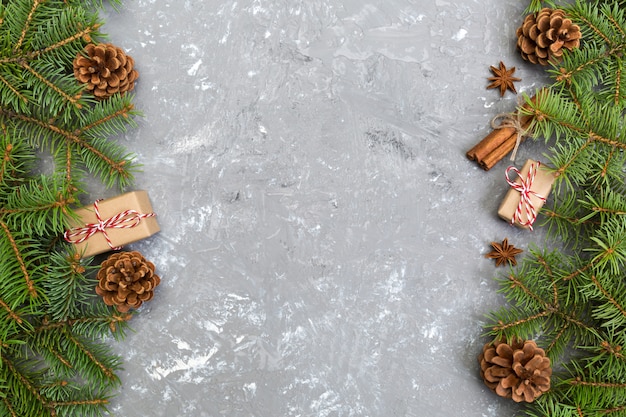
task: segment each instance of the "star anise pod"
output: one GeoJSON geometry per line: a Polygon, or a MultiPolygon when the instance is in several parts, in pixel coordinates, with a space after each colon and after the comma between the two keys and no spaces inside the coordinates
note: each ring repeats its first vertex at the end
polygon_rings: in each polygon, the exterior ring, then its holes
{"type": "Polygon", "coordinates": [[[499,68],[493,67],[495,66],[490,66],[490,69],[494,75],[493,77],[489,77],[488,80],[492,82],[487,86],[487,89],[496,88],[500,89],[501,98],[505,94],[507,90],[511,90],[512,92],[517,93],[514,83],[516,81],[521,81],[521,79],[513,76],[515,70],[515,66],[508,70],[502,61],[500,61],[499,68]]]}
{"type": "Polygon", "coordinates": [[[496,267],[502,265],[508,262],[509,264],[514,266],[517,265],[516,256],[517,255],[523,252],[523,251],[508,243],[508,239],[506,238],[501,242],[503,243],[491,242],[493,250],[486,255],[487,258],[495,259],[496,267]]]}

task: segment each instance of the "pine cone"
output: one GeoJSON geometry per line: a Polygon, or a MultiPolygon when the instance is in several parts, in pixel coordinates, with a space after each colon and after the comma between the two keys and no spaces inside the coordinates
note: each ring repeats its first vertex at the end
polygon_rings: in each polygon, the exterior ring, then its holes
{"type": "Polygon", "coordinates": [[[497,341],[485,344],[482,352],[478,358],[481,369],[481,376],[488,387],[498,395],[507,398],[511,398],[517,402],[531,402],[545,392],[549,390],[552,371],[549,358],[545,356],[544,350],[538,347],[534,341],[524,341],[514,340],[509,345],[504,341],[497,341]]]}
{"type": "Polygon", "coordinates": [[[155,268],[154,264],[148,261],[137,251],[130,252],[120,252],[110,255],[101,265],[97,274],[98,284],[96,288],[96,293],[101,296],[107,305],[115,305],[118,311],[125,313],[131,308],[138,308],[144,301],[148,301],[153,298],[155,287],[159,285],[160,279],[154,272],[155,268]]]}
{"type": "Polygon", "coordinates": [[[111,44],[97,44],[90,43],[85,46],[83,53],[78,53],[73,62],[73,67],[75,78],[80,82],[86,84],[87,89],[93,92],[94,96],[100,100],[105,99],[118,92],[122,94],[126,92],[134,89],[134,84],[138,76],[138,72],[134,68],[134,61],[131,56],[126,55],[122,49],[111,44]]]}
{"type": "Polygon", "coordinates": [[[559,9],[544,8],[535,14],[530,14],[526,16],[523,23],[517,30],[517,46],[521,53],[522,58],[536,64],[547,65],[550,63],[558,63],[562,58],[563,48],[570,50],[579,47],[581,36],[580,27],[574,24],[570,19],[565,17],[565,12],[559,9]]]}

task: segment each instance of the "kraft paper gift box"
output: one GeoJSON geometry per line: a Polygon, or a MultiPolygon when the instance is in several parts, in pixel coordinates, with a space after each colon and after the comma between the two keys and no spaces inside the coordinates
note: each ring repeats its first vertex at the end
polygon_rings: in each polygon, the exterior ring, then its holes
{"type": "Polygon", "coordinates": [[[86,206],[75,211],[78,220],[70,219],[71,228],[65,232],[64,236],[67,241],[73,243],[77,252],[83,258],[107,252],[148,237],[158,232],[160,228],[150,202],[147,192],[139,190],[130,192],[106,199],[97,201],[92,206],[86,206]]]}
{"type": "Polygon", "coordinates": [[[506,172],[507,180],[512,187],[507,193],[502,201],[497,214],[503,219],[508,221],[517,226],[523,228],[532,229],[532,223],[535,221],[536,215],[544,204],[552,188],[556,175],[538,161],[528,159],[519,172],[513,167],[509,167],[506,172]],[[514,180],[509,177],[510,170],[518,174],[514,180]],[[522,201],[522,193],[526,194],[525,201],[522,201]]]}

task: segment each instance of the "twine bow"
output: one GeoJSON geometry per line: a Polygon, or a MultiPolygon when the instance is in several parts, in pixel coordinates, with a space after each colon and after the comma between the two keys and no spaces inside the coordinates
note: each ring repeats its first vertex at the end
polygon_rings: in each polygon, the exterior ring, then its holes
{"type": "Polygon", "coordinates": [[[493,129],[512,128],[515,130],[517,136],[515,145],[511,154],[510,160],[514,161],[520,144],[522,140],[522,138],[528,134],[529,129],[525,129],[522,124],[521,118],[522,116],[519,111],[515,113],[501,113],[496,115],[491,121],[491,126],[493,129]]]}
{"type": "Polygon", "coordinates": [[[539,160],[535,163],[530,164],[529,170],[525,179],[516,167],[512,166],[508,167],[505,173],[505,176],[508,184],[514,189],[520,192],[520,201],[515,211],[511,220],[511,224],[513,224],[517,221],[522,227],[529,227],[530,230],[533,230],[532,225],[537,217],[537,212],[531,200],[531,196],[535,196],[545,203],[546,198],[531,189],[535,176],[540,165],[539,160]],[[515,172],[521,181],[520,183],[513,181],[509,178],[509,172],[511,171],[515,172]],[[522,213],[525,212],[527,220],[522,222],[522,213]]]}
{"type": "Polygon", "coordinates": [[[101,232],[104,236],[109,246],[113,250],[118,250],[122,247],[115,247],[112,242],[107,232],[107,229],[114,228],[123,229],[136,227],[140,223],[143,218],[154,217],[156,213],[150,213],[144,214],[132,209],[123,211],[107,219],[103,220],[100,214],[98,204],[100,200],[96,200],[93,205],[97,223],[88,223],[81,227],[72,228],[64,233],[64,238],[67,242],[76,244],[84,242],[95,234],[101,232]]]}

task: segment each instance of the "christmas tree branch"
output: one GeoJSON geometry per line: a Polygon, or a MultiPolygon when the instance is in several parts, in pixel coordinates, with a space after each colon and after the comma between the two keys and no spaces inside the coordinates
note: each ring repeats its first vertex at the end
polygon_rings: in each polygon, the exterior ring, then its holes
{"type": "Polygon", "coordinates": [[[99,22],[94,24],[90,25],[85,28],[66,38],[58,41],[55,43],[43,49],[39,50],[35,50],[28,53],[28,58],[33,59],[45,54],[66,46],[71,43],[86,38],[91,40],[91,35],[95,33],[102,26],[99,22]]]}
{"type": "Polygon", "coordinates": [[[545,349],[545,350],[549,357],[553,351],[559,349],[559,343],[567,343],[567,340],[563,341],[566,337],[566,333],[570,328],[570,322],[565,322],[563,326],[558,333],[554,336],[549,344],[545,349]]]}
{"type": "Polygon", "coordinates": [[[4,405],[6,409],[9,413],[10,417],[18,417],[20,416],[16,413],[11,404],[8,400],[6,396],[2,397],[0,397],[3,405],[4,405]]]}
{"type": "Polygon", "coordinates": [[[10,308],[4,300],[0,299],[0,308],[1,308],[6,311],[9,317],[16,322],[21,325],[23,323],[23,319],[16,312],[10,308]]]}
{"type": "Polygon", "coordinates": [[[622,353],[623,350],[621,345],[613,344],[605,340],[603,340],[600,345],[604,351],[605,352],[614,357],[621,360],[625,360],[626,356],[622,353]]]}
{"type": "Polygon", "coordinates": [[[72,156],[72,151],[71,147],[66,144],[64,148],[65,148],[65,177],[66,181],[69,185],[74,183],[72,174],[73,170],[74,162],[72,156]]]}
{"type": "Polygon", "coordinates": [[[21,66],[29,72],[45,85],[62,97],[68,102],[75,106],[76,108],[81,109],[83,105],[78,101],[81,96],[73,97],[66,93],[62,89],[58,87],[52,82],[31,67],[26,61],[22,61],[21,66]]]}
{"type": "Polygon", "coordinates": [[[96,149],[75,133],[64,129],[54,124],[23,114],[18,113],[5,109],[0,108],[0,114],[37,126],[52,133],[60,135],[67,140],[67,141],[87,150],[106,162],[114,171],[123,172],[122,166],[125,161],[119,162],[114,161],[96,149]]]}
{"type": "Polygon", "coordinates": [[[610,388],[626,388],[626,383],[599,382],[595,381],[584,381],[581,377],[577,377],[569,382],[573,386],[585,386],[589,387],[610,388]]]}
{"type": "Polygon", "coordinates": [[[624,278],[626,259],[626,184],[624,175],[626,163],[626,59],[626,1],[603,0],[567,2],[530,0],[533,13],[548,4],[566,3],[564,16],[579,25],[582,36],[579,48],[564,51],[561,61],[548,70],[554,81],[533,103],[526,97],[528,105],[521,111],[533,116],[532,135],[536,138],[543,136],[547,144],[551,144],[549,159],[557,176],[552,206],[541,210],[549,227],[548,233],[558,243],[556,251],[526,258],[517,266],[518,271],[499,278],[501,289],[512,306],[504,307],[489,315],[488,334],[498,337],[537,338],[552,361],[553,372],[550,390],[524,409],[526,416],[557,417],[626,416],[626,356],[623,350],[626,345],[626,282],[624,278]]]}
{"type": "Polygon", "coordinates": [[[46,290],[50,302],[50,306],[47,312],[53,322],[57,321],[68,324],[72,324],[71,318],[80,316],[83,311],[83,307],[91,302],[94,296],[94,289],[95,285],[92,279],[88,279],[86,275],[94,270],[95,266],[83,265],[78,255],[74,256],[72,255],[68,256],[62,253],[55,253],[51,256],[48,272],[43,282],[43,286],[46,290]]]}
{"type": "Polygon", "coordinates": [[[596,276],[592,274],[591,281],[602,294],[602,296],[620,312],[622,316],[626,317],[626,308],[619,304],[606,288],[604,288],[596,276]]]}
{"type": "Polygon", "coordinates": [[[107,404],[110,402],[106,399],[102,398],[97,398],[95,399],[84,400],[64,401],[63,402],[59,401],[51,402],[50,405],[56,408],[63,407],[86,406],[84,405],[94,406],[94,405],[98,406],[102,406],[107,404]]]}
{"type": "Polygon", "coordinates": [[[115,383],[120,382],[116,374],[114,369],[108,366],[99,359],[88,347],[66,328],[64,330],[64,334],[67,340],[80,350],[82,353],[90,362],[92,364],[100,370],[103,376],[110,381],[115,383]]]}
{"type": "MultiPolygon", "coordinates": [[[[106,342],[107,336],[122,337],[132,314],[120,313],[103,303],[95,293],[92,260],[75,258],[73,248],[58,239],[74,213],[72,209],[80,194],[82,175],[94,175],[108,186],[117,185],[122,188],[132,183],[135,165],[133,156],[109,138],[134,125],[133,116],[137,115],[130,96],[123,90],[111,97],[97,99],[73,74],[73,61],[84,49],[85,44],[103,36],[98,31],[101,25],[92,6],[103,6],[98,0],[13,0],[0,2],[0,38],[5,40],[0,59],[0,322],[0,416],[83,416],[100,417],[107,414],[108,394],[120,382],[116,374],[122,359],[111,352],[106,342]],[[37,176],[38,150],[52,154],[53,174],[37,176]]],[[[120,0],[111,0],[114,7],[120,0]]]]}
{"type": "Polygon", "coordinates": [[[31,298],[37,298],[38,296],[34,281],[31,278],[31,276],[26,266],[26,263],[21,251],[15,238],[13,234],[6,224],[0,220],[0,228],[3,232],[11,248],[16,261],[19,266],[19,269],[24,280],[26,284],[31,298]]]}
{"type": "Polygon", "coordinates": [[[76,135],[80,135],[88,131],[104,125],[111,121],[120,117],[127,119],[134,109],[134,107],[132,103],[122,105],[124,106],[116,110],[107,114],[103,117],[96,120],[91,123],[80,128],[76,130],[76,135]]]}
{"type": "Polygon", "coordinates": [[[128,321],[132,317],[132,313],[119,313],[117,310],[108,308],[105,304],[105,306],[94,306],[94,309],[89,311],[81,311],[82,316],[78,318],[70,318],[58,320],[46,320],[41,323],[35,328],[33,333],[39,333],[51,331],[58,331],[68,329],[75,333],[88,338],[96,338],[111,334],[116,337],[122,336],[128,321]]]}
{"type": "Polygon", "coordinates": [[[59,193],[58,198],[51,202],[43,202],[42,204],[38,205],[20,208],[0,208],[0,217],[5,215],[18,214],[32,212],[47,212],[53,210],[61,209],[62,212],[66,214],[69,212],[68,207],[75,202],[74,197],[64,197],[63,194],[59,193]]]}
{"type": "Polygon", "coordinates": [[[48,234],[57,234],[63,232],[66,228],[71,211],[70,207],[75,203],[75,198],[69,190],[61,190],[66,185],[58,178],[40,177],[40,181],[31,181],[14,189],[16,191],[7,196],[0,211],[0,220],[4,222],[9,230],[20,230],[21,235],[29,235],[33,237],[48,234]]]}
{"type": "Polygon", "coordinates": [[[40,393],[35,383],[33,382],[17,368],[10,358],[5,355],[0,355],[3,365],[7,367],[15,382],[18,383],[21,390],[26,396],[23,395],[18,398],[13,397],[12,408],[16,406],[16,401],[20,401],[19,408],[22,409],[26,408],[31,412],[27,415],[40,415],[41,411],[46,410],[50,411],[49,405],[46,399],[40,393]]]}
{"type": "MultiPolygon", "coordinates": [[[[0,115],[4,115],[10,118],[18,120],[27,124],[34,125],[42,129],[44,138],[51,134],[60,136],[70,144],[77,147],[92,156],[90,158],[86,156],[83,158],[92,168],[92,170],[98,170],[103,178],[108,178],[110,183],[114,178],[124,184],[133,177],[129,170],[127,157],[120,157],[117,161],[90,143],[84,138],[72,131],[67,130],[55,124],[44,121],[34,117],[0,108],[0,115]],[[105,170],[99,163],[101,162],[107,166],[105,170]],[[94,162],[93,158],[97,159],[94,162]]],[[[112,149],[110,142],[107,146],[112,149]]]]}
{"type": "Polygon", "coordinates": [[[26,37],[31,22],[34,14],[36,10],[43,0],[34,0],[30,11],[22,28],[20,36],[13,49],[13,53],[16,54],[20,50],[23,43],[26,37]]]}
{"type": "MultiPolygon", "coordinates": [[[[0,76],[0,82],[2,82],[18,99],[24,103],[28,103],[28,98],[23,94],[9,82],[6,78],[1,75],[0,76]]],[[[4,60],[0,59],[0,64],[3,63],[4,60]]]]}
{"type": "Polygon", "coordinates": [[[53,346],[48,346],[49,351],[56,359],[58,361],[68,368],[70,369],[74,369],[74,368],[70,362],[57,350],[52,347],[53,346]]]}
{"type": "Polygon", "coordinates": [[[574,271],[570,273],[562,278],[563,281],[570,281],[584,273],[588,270],[593,267],[594,263],[590,262],[580,268],[578,268],[574,271]]]}
{"type": "Polygon", "coordinates": [[[619,216],[626,215],[626,212],[621,210],[613,210],[608,208],[600,207],[592,207],[591,210],[597,213],[604,213],[606,214],[619,216]]]}
{"type": "Polygon", "coordinates": [[[4,150],[4,155],[2,156],[2,160],[0,163],[0,184],[3,182],[6,175],[7,167],[8,166],[10,161],[11,161],[11,152],[13,148],[13,146],[11,143],[7,143],[4,150]]]}
{"type": "Polygon", "coordinates": [[[525,325],[530,323],[539,319],[545,318],[552,313],[548,311],[542,311],[534,315],[529,316],[510,322],[506,323],[502,320],[498,320],[497,324],[492,326],[492,329],[496,332],[501,333],[507,330],[518,327],[521,325],[525,325]]]}

